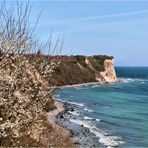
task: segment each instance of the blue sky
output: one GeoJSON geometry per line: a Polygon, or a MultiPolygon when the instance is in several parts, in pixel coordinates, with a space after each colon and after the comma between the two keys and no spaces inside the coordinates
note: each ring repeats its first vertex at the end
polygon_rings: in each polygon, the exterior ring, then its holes
{"type": "Polygon", "coordinates": [[[31,19],[31,24],[33,24],[35,19],[43,8],[43,11],[40,20],[38,24],[37,31],[39,34],[41,40],[47,39],[52,27],[55,37],[64,35],[64,44],[62,54],[79,54],[84,55],[105,54],[114,56],[116,66],[148,66],[148,1],[127,1],[117,1],[105,0],[103,1],[31,1],[32,8],[31,19]]]}

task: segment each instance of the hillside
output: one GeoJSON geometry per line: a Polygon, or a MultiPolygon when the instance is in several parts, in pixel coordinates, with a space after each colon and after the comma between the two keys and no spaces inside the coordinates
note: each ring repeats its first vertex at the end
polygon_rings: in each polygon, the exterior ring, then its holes
{"type": "MultiPolygon", "coordinates": [[[[1,59],[0,68],[0,98],[1,96],[0,105],[0,128],[1,132],[0,141],[0,145],[3,146],[43,146],[47,147],[52,146],[71,146],[71,142],[68,140],[70,133],[64,134],[65,130],[60,136],[58,133],[59,130],[63,131],[60,126],[58,131],[47,119],[47,113],[51,111],[56,108],[54,101],[52,97],[52,91],[48,86],[60,86],[76,84],[92,82],[116,82],[116,76],[113,63],[113,57],[105,56],[94,56],[90,57],[82,56],[55,56],[33,55],[24,55],[16,54],[1,59]]],[[[1,57],[4,55],[2,53],[1,57]]]]}
{"type": "Polygon", "coordinates": [[[74,56],[50,56],[36,55],[38,56],[30,55],[26,55],[27,57],[29,56],[32,64],[33,63],[35,62],[35,66],[41,73],[42,74],[46,75],[46,80],[48,81],[50,87],[51,86],[60,86],[77,84],[93,82],[108,82],[106,83],[115,82],[116,80],[116,73],[114,67],[114,59],[112,56],[100,55],[88,56],[90,57],[80,55],[74,56]],[[46,65],[44,68],[42,65],[42,68],[40,63],[42,63],[46,61],[48,63],[52,62],[57,64],[54,68],[53,72],[49,74],[47,70],[44,69],[46,69],[46,65]],[[46,70],[46,74],[45,73],[46,70]]]}
{"type": "Polygon", "coordinates": [[[17,55],[13,55],[9,56],[9,55],[4,58],[1,58],[0,65],[0,146],[5,147],[21,147],[19,146],[28,147],[46,147],[55,146],[59,147],[66,146],[71,146],[69,139],[69,133],[65,134],[64,130],[61,127],[53,126],[52,121],[49,122],[47,118],[47,113],[51,111],[56,108],[54,101],[52,97],[52,89],[49,89],[48,84],[45,78],[50,75],[53,71],[53,69],[57,64],[51,61],[42,60],[42,64],[39,59],[31,62],[30,58],[27,58],[23,55],[17,55]],[[59,131],[62,133],[59,135],[59,131]]]}
{"type": "Polygon", "coordinates": [[[115,82],[116,80],[116,74],[114,68],[114,61],[113,57],[105,56],[89,56],[91,57],[83,56],[69,56],[71,57],[65,56],[60,56],[55,58],[59,60],[59,63],[52,74],[50,78],[47,78],[50,85],[61,86],[66,85],[70,85],[83,83],[96,82],[115,82]]]}

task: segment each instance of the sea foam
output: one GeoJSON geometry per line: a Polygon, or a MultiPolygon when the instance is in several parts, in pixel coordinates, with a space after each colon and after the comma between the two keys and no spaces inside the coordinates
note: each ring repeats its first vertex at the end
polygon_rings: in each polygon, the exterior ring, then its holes
{"type": "Polygon", "coordinates": [[[148,81],[148,80],[144,79],[134,78],[117,78],[117,82],[125,83],[138,82],[143,82],[148,81]]]}
{"type": "Polygon", "coordinates": [[[100,138],[99,139],[99,142],[108,147],[114,147],[119,146],[119,145],[124,143],[125,142],[121,141],[121,138],[117,136],[113,136],[108,134],[109,133],[106,133],[103,131],[95,127],[92,123],[92,122],[86,120],[82,120],[76,119],[78,120],[74,119],[70,119],[70,121],[76,124],[82,125],[90,130],[90,132],[96,135],[96,137],[100,138]]]}
{"type": "Polygon", "coordinates": [[[69,113],[75,116],[79,116],[81,114],[75,111],[68,111],[69,113]]]}
{"type": "Polygon", "coordinates": [[[83,107],[85,105],[83,103],[79,103],[68,101],[68,103],[79,106],[83,107]]]}
{"type": "Polygon", "coordinates": [[[85,106],[84,111],[93,112],[93,110],[89,109],[86,107],[85,106]]]}
{"type": "Polygon", "coordinates": [[[84,119],[87,120],[93,120],[95,119],[90,117],[84,116],[84,119]]]}

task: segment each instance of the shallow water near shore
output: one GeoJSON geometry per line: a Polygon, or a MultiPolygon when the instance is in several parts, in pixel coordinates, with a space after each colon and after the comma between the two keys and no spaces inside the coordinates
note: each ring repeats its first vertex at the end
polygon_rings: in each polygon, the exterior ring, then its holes
{"type": "Polygon", "coordinates": [[[117,67],[116,70],[118,78],[118,82],[114,84],[90,85],[91,86],[79,87],[65,88],[58,90],[55,94],[55,98],[68,103],[73,104],[74,110],[67,112],[71,115],[69,118],[69,122],[76,124],[81,125],[89,129],[90,132],[97,137],[99,143],[107,147],[148,147],[148,115],[148,68],[141,68],[117,67]]]}

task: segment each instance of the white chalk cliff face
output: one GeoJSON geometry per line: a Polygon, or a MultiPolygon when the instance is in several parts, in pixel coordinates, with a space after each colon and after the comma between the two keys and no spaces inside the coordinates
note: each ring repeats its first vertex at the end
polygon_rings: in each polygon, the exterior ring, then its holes
{"type": "Polygon", "coordinates": [[[116,73],[114,67],[114,59],[106,59],[104,62],[104,66],[105,70],[101,72],[100,71],[101,80],[105,82],[110,82],[108,83],[116,82],[116,73]]]}
{"type": "Polygon", "coordinates": [[[101,82],[106,82],[111,83],[116,82],[116,73],[114,67],[114,59],[106,59],[105,58],[104,63],[103,65],[105,70],[101,72],[99,72],[99,70],[94,68],[89,60],[89,58],[88,60],[86,57],[85,62],[92,71],[94,71],[95,75],[95,77],[96,81],[101,82]]]}

